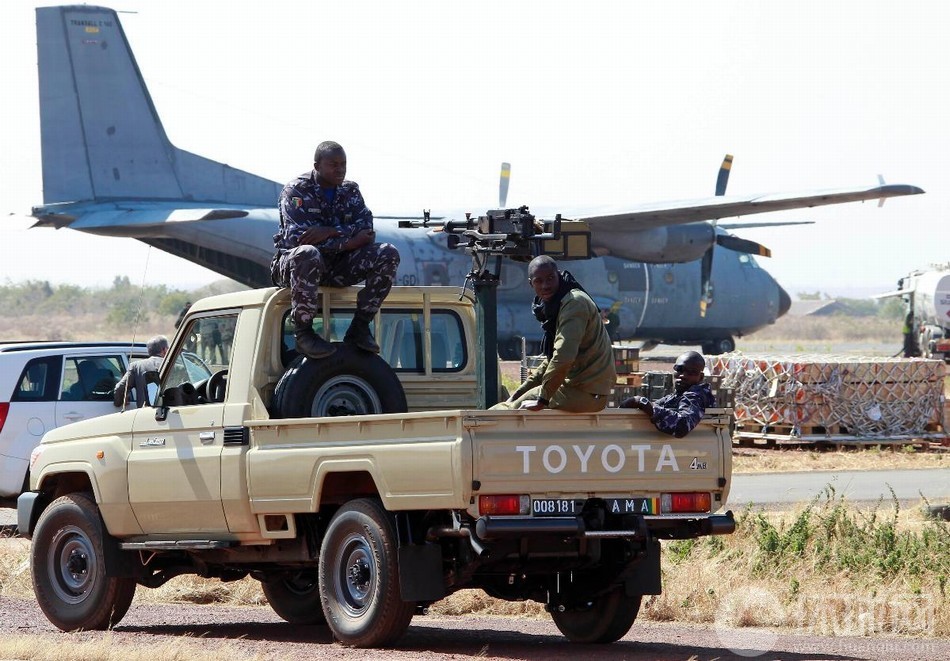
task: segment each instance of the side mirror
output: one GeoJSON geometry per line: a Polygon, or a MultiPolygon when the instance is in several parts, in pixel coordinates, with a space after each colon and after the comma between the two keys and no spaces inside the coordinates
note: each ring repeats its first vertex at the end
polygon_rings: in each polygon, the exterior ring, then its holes
{"type": "Polygon", "coordinates": [[[176,386],[170,386],[163,391],[156,401],[156,407],[155,420],[161,422],[166,420],[169,410],[173,406],[179,406],[183,404],[183,397],[180,388],[176,386]]]}

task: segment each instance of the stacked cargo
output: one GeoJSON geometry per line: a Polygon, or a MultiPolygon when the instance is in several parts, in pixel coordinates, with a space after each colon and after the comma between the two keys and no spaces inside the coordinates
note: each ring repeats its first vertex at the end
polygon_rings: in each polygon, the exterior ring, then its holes
{"type": "Polygon", "coordinates": [[[614,365],[617,377],[616,383],[611,396],[611,405],[616,406],[625,399],[632,396],[641,394],[641,385],[643,381],[643,374],[639,372],[640,365],[639,356],[639,348],[619,345],[613,345],[614,365]]]}
{"type": "Polygon", "coordinates": [[[723,386],[734,391],[736,438],[794,442],[811,441],[857,442],[944,438],[944,362],[935,360],[820,356],[749,356],[733,353],[710,358],[710,368],[713,375],[721,377],[723,386]]]}

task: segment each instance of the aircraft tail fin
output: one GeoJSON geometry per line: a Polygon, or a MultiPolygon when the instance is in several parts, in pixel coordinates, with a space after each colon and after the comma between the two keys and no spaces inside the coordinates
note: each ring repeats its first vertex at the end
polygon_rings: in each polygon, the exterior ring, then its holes
{"type": "Polygon", "coordinates": [[[275,207],[281,187],[277,183],[176,148],[167,137],[115,11],[92,5],[36,8],[40,99],[42,166],[45,203],[139,199],[180,201],[275,207]]]}

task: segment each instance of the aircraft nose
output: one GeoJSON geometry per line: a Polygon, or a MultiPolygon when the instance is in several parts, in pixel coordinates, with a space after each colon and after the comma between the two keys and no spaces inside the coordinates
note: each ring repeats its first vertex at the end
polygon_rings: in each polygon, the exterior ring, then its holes
{"type": "Polygon", "coordinates": [[[779,294],[779,304],[778,317],[780,317],[787,313],[791,305],[791,300],[789,294],[779,285],[777,285],[779,294]]]}

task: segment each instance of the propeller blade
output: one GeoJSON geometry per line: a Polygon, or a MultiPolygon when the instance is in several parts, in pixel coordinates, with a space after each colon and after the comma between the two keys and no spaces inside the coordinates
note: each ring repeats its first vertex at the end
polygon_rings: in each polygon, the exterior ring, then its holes
{"type": "Polygon", "coordinates": [[[733,155],[727,154],[725,156],[718,174],[715,193],[716,196],[722,196],[725,194],[731,169],[733,159],[733,155]]]}
{"type": "Polygon", "coordinates": [[[712,296],[711,273],[714,249],[712,245],[703,255],[701,263],[701,286],[700,309],[700,317],[705,317],[707,308],[712,301],[712,296]]]}
{"type": "Polygon", "coordinates": [[[771,253],[770,249],[756,242],[726,234],[720,234],[716,236],[716,243],[724,248],[735,251],[765,257],[770,257],[771,253]]]}
{"type": "Polygon", "coordinates": [[[502,162],[501,167],[499,186],[499,209],[506,209],[506,204],[508,192],[511,168],[510,163],[502,162]]]}

